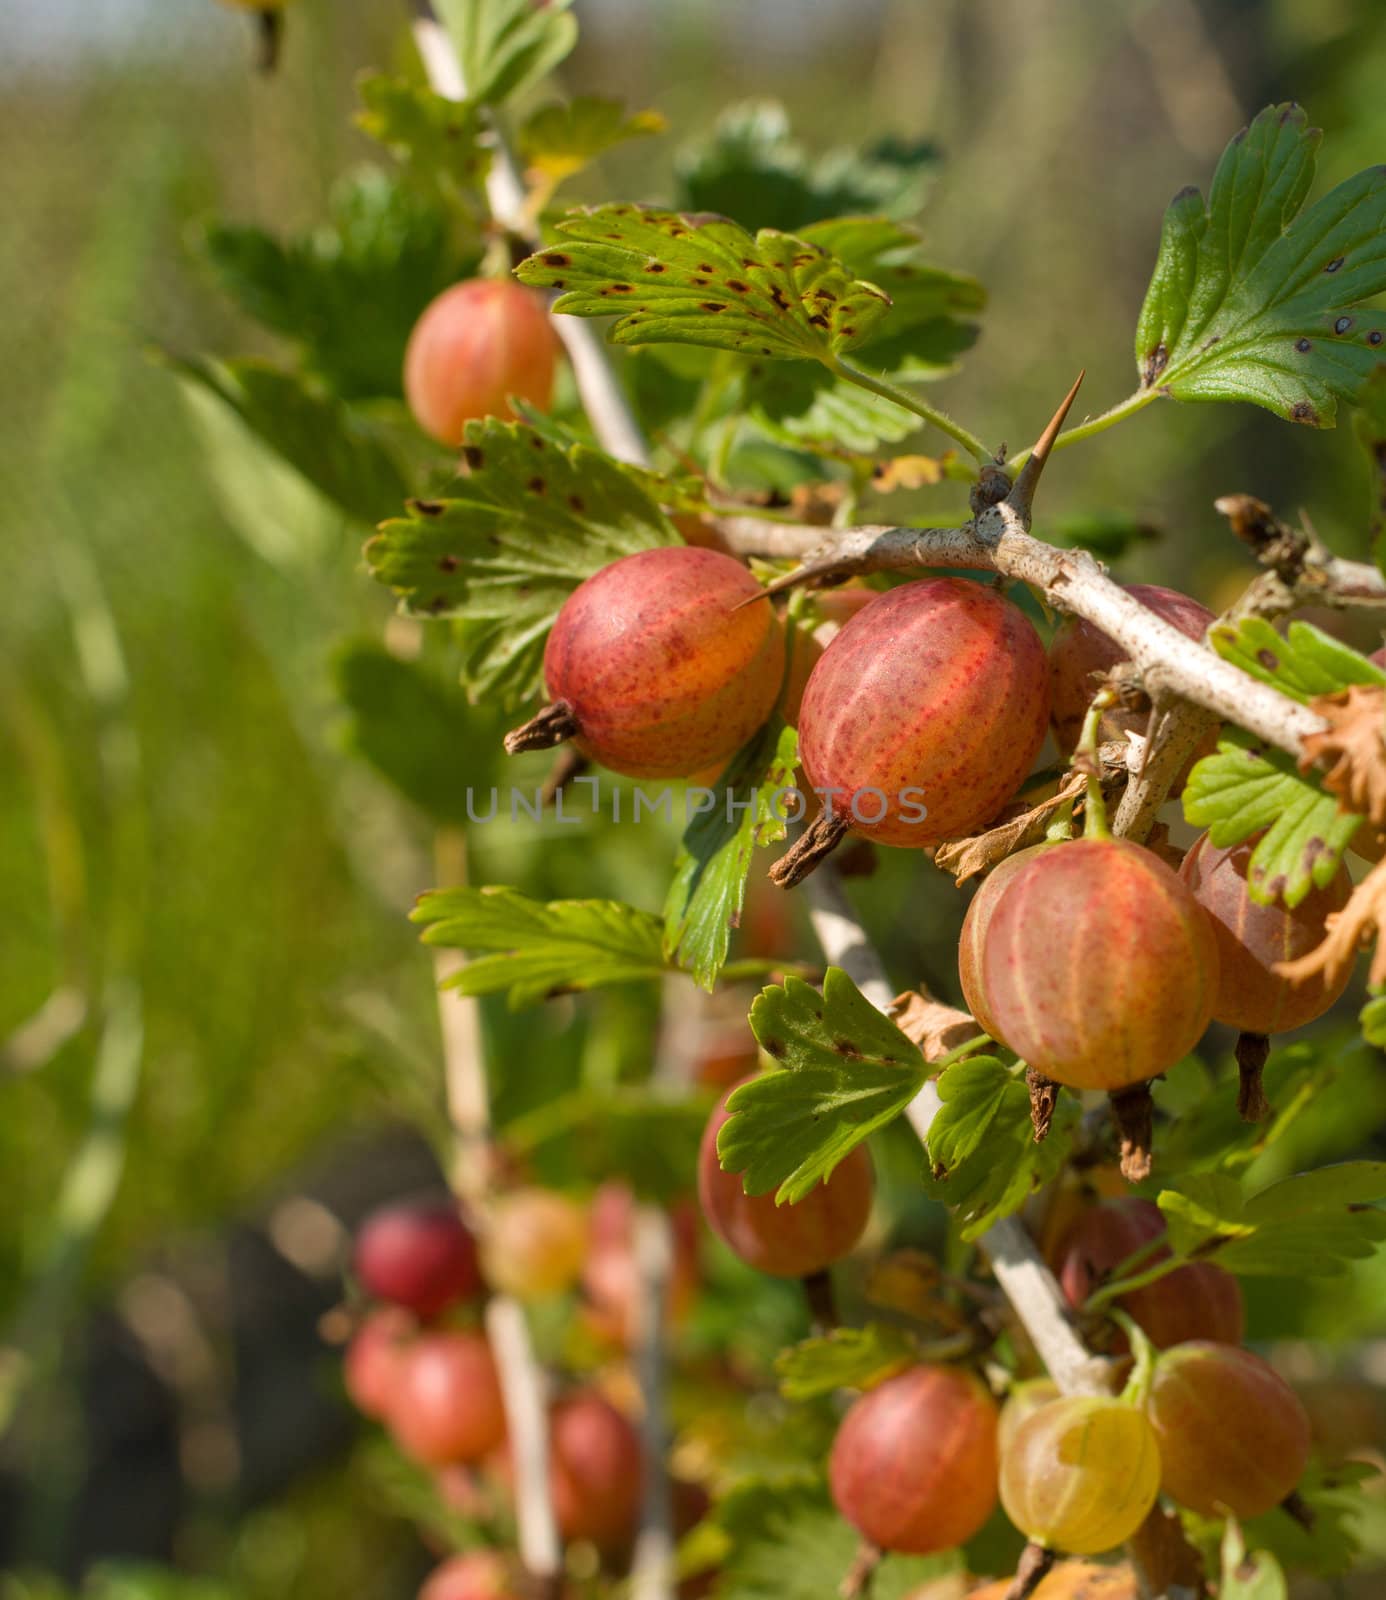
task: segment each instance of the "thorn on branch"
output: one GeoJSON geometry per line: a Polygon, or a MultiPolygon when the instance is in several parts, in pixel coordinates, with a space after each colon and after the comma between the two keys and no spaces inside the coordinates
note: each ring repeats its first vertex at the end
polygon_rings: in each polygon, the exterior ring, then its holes
{"type": "Polygon", "coordinates": [[[1281,1503],[1281,1508],[1307,1532],[1313,1534],[1317,1518],[1313,1509],[1298,1491],[1294,1489],[1281,1503]]]}
{"type": "Polygon", "coordinates": [[[1025,518],[1029,517],[1038,483],[1050,453],[1085,376],[1085,370],[1080,372],[1072,387],[1037,440],[1008,497],[1010,505],[1025,518]]]}
{"type": "Polygon", "coordinates": [[[1150,1175],[1152,1164],[1153,1126],[1153,1101],[1149,1083],[1143,1083],[1109,1094],[1109,1102],[1119,1138],[1120,1171],[1129,1183],[1139,1183],[1150,1175]]]}
{"type": "Polygon", "coordinates": [[[848,824],[834,813],[824,811],[817,816],[791,848],[769,868],[769,877],[778,887],[786,889],[794,887],[812,873],[837,847],[849,831],[848,824]]]}
{"type": "Polygon", "coordinates": [[[567,701],[560,700],[544,707],[535,717],[506,735],[503,742],[507,754],[513,754],[553,747],[578,735],[580,729],[572,707],[567,701]]]}
{"type": "Polygon", "coordinates": [[[1034,1142],[1041,1143],[1048,1135],[1058,1100],[1060,1086],[1027,1065],[1025,1080],[1029,1095],[1034,1142]]]}
{"type": "Polygon", "coordinates": [[[1239,1082],[1237,1107],[1240,1118],[1245,1122],[1254,1123],[1266,1119],[1272,1109],[1263,1091],[1262,1073],[1270,1051],[1270,1041],[1266,1034],[1243,1032],[1238,1036],[1235,1048],[1235,1056],[1239,1071],[1239,1082]]]}
{"type": "Polygon", "coordinates": [[[1019,1560],[1014,1578],[1003,1600],[1029,1600],[1054,1566],[1056,1558],[1054,1552],[1030,1541],[1025,1547],[1019,1560]]]}

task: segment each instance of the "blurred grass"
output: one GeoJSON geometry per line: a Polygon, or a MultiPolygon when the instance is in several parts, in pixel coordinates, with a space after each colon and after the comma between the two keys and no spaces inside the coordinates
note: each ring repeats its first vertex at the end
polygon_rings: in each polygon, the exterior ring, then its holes
{"type": "MultiPolygon", "coordinates": [[[[426,830],[341,750],[330,659],[343,638],[379,636],[389,606],[359,570],[359,531],[275,471],[223,422],[214,437],[142,351],[147,343],[238,353],[263,346],[219,304],[184,245],[210,212],[294,231],[317,221],[333,178],[367,151],[349,124],[354,74],[406,57],[396,8],[301,0],[277,81],[253,79],[244,20],[201,0],[168,0],[98,57],[52,61],[0,78],[0,372],[0,870],[0,1040],[34,1042],[21,1028],[58,994],[53,1050],[0,1060],[0,1326],[38,1315],[51,1362],[81,1333],[83,1308],[170,1239],[214,1229],[255,1204],[327,1137],[431,1102],[432,986],[403,910],[429,877],[426,830]],[[86,1148],[89,1160],[75,1210],[70,1164],[86,1148]]],[[[916,0],[804,10],[795,5],[667,0],[662,5],[580,5],[586,32],[563,83],[669,113],[671,138],[617,153],[573,198],[661,197],[679,144],[705,130],[728,99],[773,95],[811,145],[892,133],[936,138],[946,155],[925,225],[940,264],[979,275],[992,293],[983,339],[945,395],[949,408],[990,440],[1028,443],[1080,366],[1089,372],[1081,408],[1097,411],[1132,387],[1131,335],[1166,199],[1187,181],[1203,185],[1234,126],[1269,99],[1299,97],[1326,131],[1321,186],[1386,153],[1386,28],[1375,0],[1242,0],[1198,7],[1189,0],[916,0]]],[[[1347,429],[1318,435],[1245,408],[1161,406],[1055,463],[1046,481],[1045,513],[1116,510],[1152,519],[1166,532],[1122,573],[1211,593],[1241,561],[1210,505],[1216,494],[1245,489],[1312,519],[1339,551],[1361,552],[1367,484],[1347,429]]],[[[238,1523],[204,1506],[188,1555],[258,1594],[335,1594],[368,1567],[382,1596],[408,1586],[388,1528],[355,1519],[364,1484],[332,1477],[238,1523]]],[[[617,1074],[644,1049],[645,998],[520,1019],[489,1013],[499,1060],[537,1064],[505,1075],[501,1111],[518,1114],[590,1072],[617,1074]]],[[[479,837],[477,873],[547,894],[611,892],[657,907],[666,856],[626,852],[614,833],[559,841],[530,828],[479,837]]],[[[899,861],[859,892],[897,970],[948,989],[960,898],[919,860],[899,861]]],[[[1381,1327],[1386,1282],[1364,1270],[1342,1315],[1354,1333],[1381,1327]]],[[[1299,1308],[1303,1333],[1331,1337],[1337,1304],[1326,1294],[1299,1308]]],[[[23,16],[0,18],[0,53],[23,16]]]]}

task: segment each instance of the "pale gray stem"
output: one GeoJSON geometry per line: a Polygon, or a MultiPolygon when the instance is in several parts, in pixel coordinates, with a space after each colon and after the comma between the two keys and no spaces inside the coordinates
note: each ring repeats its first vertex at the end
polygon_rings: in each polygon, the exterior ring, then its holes
{"type": "Polygon", "coordinates": [[[642,1423],[642,1511],[630,1577],[630,1600],[672,1600],[675,1593],[673,1508],[666,1465],[666,1312],[668,1288],[673,1268],[673,1238],[668,1216],[656,1206],[640,1206],[635,1217],[633,1256],[637,1285],[635,1338],[637,1368],[644,1409],[642,1423]]]}
{"type": "Polygon", "coordinates": [[[1113,833],[1144,843],[1170,790],[1217,719],[1200,708],[1183,701],[1173,700],[1152,707],[1145,758],[1127,785],[1111,825],[1113,833]]]}
{"type": "MultiPolygon", "coordinates": [[[[644,467],[649,464],[648,446],[617,379],[595,326],[581,318],[555,315],[552,323],[568,354],[579,394],[602,448],[616,459],[644,467]]],[[[540,240],[529,212],[523,180],[511,149],[493,125],[490,131],[492,158],[486,181],[488,203],[494,219],[511,233],[537,246],[540,240]]],[[[466,98],[466,86],[461,67],[448,35],[425,0],[416,0],[413,34],[430,86],[442,97],[459,101],[466,98]]]]}
{"type": "Polygon", "coordinates": [[[499,1374],[514,1472],[514,1491],[519,1552],[522,1563],[542,1593],[561,1572],[562,1548],[550,1491],[549,1468],[548,1381],[535,1356],[523,1307],[510,1296],[495,1296],[486,1304],[485,1326],[499,1374]]]}
{"type": "MultiPolygon", "coordinates": [[[[1106,1364],[1088,1352],[1070,1321],[1062,1292],[1020,1220],[1010,1217],[990,1227],[979,1241],[989,1257],[994,1275],[1054,1381],[1066,1393],[1103,1393],[1106,1364]]],[[[804,883],[812,925],[827,963],[844,969],[878,1011],[889,1012],[894,995],[882,961],[852,909],[832,862],[825,863],[804,883]]],[[[905,1111],[913,1129],[924,1143],[940,1102],[935,1084],[928,1082],[905,1111]]]]}

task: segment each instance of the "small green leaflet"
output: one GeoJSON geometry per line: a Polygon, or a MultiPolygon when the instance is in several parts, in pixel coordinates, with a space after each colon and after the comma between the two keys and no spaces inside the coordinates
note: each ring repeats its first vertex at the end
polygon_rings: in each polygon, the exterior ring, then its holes
{"type": "Polygon", "coordinates": [[[470,996],[506,990],[513,1009],[551,996],[661,975],[665,970],[659,919],[619,902],[595,900],[538,902],[509,887],[493,887],[433,890],[422,895],[410,917],[424,926],[423,941],[427,944],[483,953],[449,978],[446,985],[470,996]]]}
{"type": "Polygon", "coordinates": [[[1158,1203],[1167,1220],[1171,1250],[1181,1258],[1211,1259],[1228,1270],[1247,1276],[1330,1277],[1345,1269],[1351,1261],[1369,1258],[1386,1235],[1386,1214],[1376,1203],[1386,1198],[1386,1163],[1360,1161],[1336,1164],[1286,1178],[1246,1199],[1235,1179],[1221,1173],[1187,1174],[1179,1190],[1162,1190],[1158,1203]]]}
{"type": "Polygon", "coordinates": [[[535,427],[490,419],[467,424],[464,449],[471,475],[457,480],[448,499],[409,502],[407,518],[387,522],[364,551],[373,576],[402,595],[408,610],[425,615],[457,617],[474,626],[464,678],[470,693],[512,708],[530,700],[542,687],[542,655],[547,635],[565,598],[586,578],[623,555],[679,542],[672,525],[645,491],[622,467],[600,452],[581,445],[556,447],[535,427]]]}
{"type": "Polygon", "coordinates": [[[408,166],[415,176],[439,183],[445,189],[458,194],[476,190],[485,180],[490,164],[490,150],[481,143],[482,123],[479,107],[472,101],[454,101],[406,80],[373,73],[361,77],[357,86],[363,108],[355,119],[360,128],[408,166]]]}
{"type": "Polygon", "coordinates": [[[1229,144],[1217,167],[1206,206],[1196,188],[1180,191],[1166,212],[1157,261],[1138,324],[1135,354],[1142,385],[1187,400],[1245,400],[1262,406],[1287,419],[1315,426],[1333,426],[1338,399],[1353,402],[1384,352],[1386,314],[1356,307],[1386,289],[1386,167],[1373,167],[1349,179],[1306,209],[1320,136],[1297,105],[1267,107],[1229,144]]]}
{"type": "Polygon", "coordinates": [[[1363,820],[1357,814],[1341,811],[1337,800],[1299,772],[1291,756],[1260,744],[1238,730],[1230,730],[1219,741],[1218,752],[1199,761],[1192,770],[1181,798],[1185,819],[1196,827],[1207,828],[1213,844],[1224,848],[1266,831],[1252,851],[1247,881],[1252,898],[1266,904],[1280,897],[1292,909],[1315,887],[1325,887],[1338,872],[1344,850],[1363,820]]]}
{"type": "Polygon", "coordinates": [[[729,216],[747,226],[768,226],[794,231],[819,220],[861,213],[881,213],[905,218],[919,212],[929,181],[939,162],[939,150],[926,140],[902,141],[894,138],[810,153],[792,136],[784,106],[772,100],[761,99],[730,105],[720,114],[708,138],[681,153],[676,164],[681,208],[729,216]]]}
{"type": "Polygon", "coordinates": [[[727,1103],[732,1114],[719,1133],[718,1151],[724,1170],[743,1173],[745,1192],[753,1195],[775,1190],[778,1204],[798,1202],[868,1136],[900,1114],[926,1081],[927,1069],[918,1048],[867,1001],[844,971],[828,968],[822,993],[802,980],[790,976],[782,987],[765,988],[751,1007],[750,1022],[759,1044],[786,1070],[769,1073],[739,1087],[727,1103]]]}
{"type": "Polygon", "coordinates": [[[533,112],[521,127],[518,139],[520,155],[527,168],[542,178],[550,191],[611,148],[634,138],[662,133],[667,125],[663,115],[651,110],[627,114],[621,101],[595,96],[581,96],[567,104],[555,103],[544,106],[533,112]]]}
{"type": "Polygon", "coordinates": [[[932,1198],[955,1209],[965,1241],[975,1239],[995,1222],[1016,1212],[1035,1190],[1055,1177],[1067,1158],[1078,1113],[1070,1097],[1060,1097],[1047,1138],[1040,1144],[1033,1139],[1029,1095],[1023,1077],[992,1056],[971,1056],[947,1066],[936,1082],[941,1103],[928,1130],[927,1147],[931,1170],[925,1186],[932,1198]]]}
{"type": "Polygon", "coordinates": [[[346,747],[369,762],[390,783],[437,821],[461,826],[467,820],[466,801],[468,790],[487,778],[485,762],[477,750],[494,749],[499,730],[494,715],[468,704],[456,685],[445,681],[420,661],[399,659],[374,641],[354,641],[339,651],[333,664],[337,690],[351,717],[345,739],[346,747]]]}
{"type": "Polygon", "coordinates": [[[827,1336],[807,1339],[781,1352],[774,1363],[781,1394],[790,1401],[809,1400],[842,1388],[866,1389],[919,1360],[916,1345],[905,1330],[895,1325],[872,1322],[862,1327],[845,1326],[833,1329],[827,1336]]]}
{"type": "Polygon", "coordinates": [[[531,0],[435,0],[434,7],[449,33],[460,64],[468,98],[480,104],[497,105],[554,69],[574,49],[579,27],[570,12],[572,0],[546,0],[540,5],[531,0]]]}
{"type": "Polygon", "coordinates": [[[312,387],[303,377],[257,360],[222,362],[201,355],[184,358],[164,355],[160,358],[188,387],[229,407],[266,448],[273,451],[351,518],[373,524],[396,509],[408,491],[400,466],[385,444],[382,430],[327,392],[312,387]]]}
{"type": "Polygon", "coordinates": [[[516,268],[522,282],[562,291],[554,310],[579,316],[620,316],[608,336],[617,344],[688,343],[783,359],[811,359],[832,366],[838,353],[867,341],[891,303],[888,295],[874,284],[858,280],[827,251],[791,234],[764,229],[754,237],[734,222],[624,204],[586,210],[557,225],[558,239],[516,268]]]}
{"type": "Polygon", "coordinates": [[[1354,416],[1354,433],[1367,462],[1369,476],[1368,524],[1370,532],[1372,555],[1379,569],[1386,573],[1386,365],[1375,370],[1357,396],[1358,408],[1354,416]]]}
{"type": "MultiPolygon", "coordinates": [[[[752,1482],[740,1485],[719,1501],[712,1517],[725,1538],[719,1554],[722,1572],[716,1591],[719,1600],[821,1600],[835,1593],[857,1557],[861,1537],[835,1510],[823,1485],[818,1482],[752,1482]]],[[[871,1600],[903,1600],[926,1583],[963,1568],[962,1553],[955,1551],[927,1557],[886,1555],[872,1574],[871,1600]]]]}
{"type": "Polygon", "coordinates": [[[648,1084],[616,1087],[581,1088],[559,1100],[549,1100],[503,1130],[506,1150],[541,1170],[574,1171],[595,1184],[618,1174],[642,1198],[666,1202],[690,1191],[709,1108],[702,1098],[671,1099],[648,1084]]]}
{"type": "Polygon", "coordinates": [[[731,764],[697,800],[710,797],[708,807],[694,815],[683,837],[665,907],[664,947],[670,962],[689,969],[700,986],[711,989],[728,953],[732,929],[738,925],[755,848],[783,839],[787,833],[783,802],[776,808],[777,794],[793,785],[797,751],[797,733],[774,717],[738,753],[731,764]]]}
{"type": "Polygon", "coordinates": [[[1386,993],[1373,992],[1364,1006],[1359,1017],[1359,1025],[1365,1042],[1379,1049],[1386,1048],[1386,993]]]}
{"type": "Polygon", "coordinates": [[[1386,685],[1386,673],[1364,656],[1310,624],[1292,620],[1283,636],[1264,618],[1247,617],[1235,624],[1218,622],[1209,632],[1209,642],[1218,655],[1252,676],[1305,705],[1316,696],[1330,694],[1351,684],[1386,685]]]}

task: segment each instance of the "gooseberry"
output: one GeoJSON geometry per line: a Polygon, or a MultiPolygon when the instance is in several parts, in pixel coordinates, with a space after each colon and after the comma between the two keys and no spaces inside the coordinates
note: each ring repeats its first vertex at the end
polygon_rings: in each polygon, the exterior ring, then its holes
{"type": "Polygon", "coordinates": [[[1180,874],[1211,921],[1219,952],[1219,978],[1213,1009],[1213,1019],[1248,1033],[1269,1034],[1298,1028],[1324,1014],[1344,991],[1352,975],[1347,965],[1331,981],[1323,970],[1297,984],[1275,972],[1274,963],[1293,961],[1317,946],[1325,938],[1327,917],[1343,909],[1353,890],[1349,874],[1340,870],[1326,888],[1314,888],[1292,909],[1279,900],[1263,905],[1251,899],[1246,878],[1255,839],[1225,849],[1214,846],[1205,832],[1186,854],[1180,874]]]}
{"type": "Polygon", "coordinates": [[[343,1378],[348,1395],[358,1410],[368,1417],[381,1418],[387,1414],[397,1388],[402,1359],[415,1326],[409,1314],[399,1307],[387,1306],[371,1311],[349,1340],[343,1360],[343,1378]]]}
{"type": "Polygon", "coordinates": [[[498,1291],[523,1300],[536,1300],[564,1293],[575,1285],[581,1273],[588,1249],[588,1223],[585,1208],[565,1195],[539,1188],[523,1188],[498,1198],[490,1215],[481,1251],[488,1279],[498,1291]]]}
{"type": "Polygon", "coordinates": [[[482,1287],[474,1238],[450,1203],[398,1203],[372,1212],[357,1232],[354,1257],[355,1274],[363,1289],[371,1296],[403,1306],[425,1320],[476,1294],[482,1287]]]}
{"type": "Polygon", "coordinates": [[[475,279],[452,285],[429,304],[415,325],[406,348],[403,378],[405,398],[420,428],[441,443],[455,448],[461,444],[466,421],[489,416],[512,418],[508,397],[517,396],[546,412],[551,402],[558,343],[542,295],[506,279],[475,279]]]}
{"type": "Polygon", "coordinates": [[[1037,1410],[1061,1396],[1058,1386],[1049,1378],[1036,1378],[1012,1385],[1000,1410],[998,1426],[998,1452],[1004,1455],[1011,1439],[1020,1425],[1037,1410]]]}
{"type": "Polygon", "coordinates": [[[1025,614],[994,590],[964,579],[938,578],[908,583],[875,598],[842,626],[810,674],[800,713],[800,756],[810,784],[828,793],[824,803],[839,825],[884,844],[918,847],[967,834],[991,820],[1027,775],[1044,737],[1049,704],[1044,648],[1025,614]]]}
{"type": "Polygon", "coordinates": [[[434,1569],[419,1591],[418,1600],[516,1600],[521,1586],[517,1583],[505,1558],[495,1551],[477,1550],[453,1556],[434,1569]]]}
{"type": "Polygon", "coordinates": [[[1268,1363],[1248,1351],[1208,1341],[1191,1341],[1168,1350],[1157,1359],[1146,1408],[1159,1445],[1163,1491],[1180,1504],[1210,1518],[1230,1511],[1245,1521],[1269,1511],[1293,1492],[1307,1464],[1311,1441],[1310,1418],[1295,1393],[1268,1363]]]}
{"type": "Polygon", "coordinates": [[[978,1025],[993,1038],[996,1034],[982,985],[982,955],[991,918],[1003,890],[1021,868],[1038,853],[1054,846],[1048,842],[1043,842],[1005,857],[987,875],[974,893],[965,915],[960,935],[958,960],[960,984],[967,1006],[978,1025]]]}
{"type": "Polygon", "coordinates": [[[498,1446],[505,1437],[505,1415],[497,1368],[486,1340],[480,1334],[449,1330],[424,1333],[403,1351],[386,1418],[393,1434],[404,1453],[429,1466],[479,1460],[498,1446]]]}
{"type": "Polygon", "coordinates": [[[1016,1428],[1001,1459],[1000,1497],[1009,1518],[1028,1539],[1045,1547],[1078,1555],[1097,1555],[1122,1543],[1140,1527],[1157,1499],[1160,1486],[1160,1456],[1152,1426],[1141,1411],[1115,1398],[1100,1396],[1067,1396],[1038,1409],[1016,1428]]]}
{"type": "Polygon", "coordinates": [[[974,1375],[956,1368],[921,1364],[883,1382],[854,1402],[839,1426],[830,1456],[829,1479],[834,1505],[870,1542],[886,1550],[924,1554],[954,1548],[977,1533],[993,1510],[997,1496],[997,1410],[988,1390],[974,1375]]]}
{"type": "Polygon", "coordinates": [[[712,1231],[742,1260],[758,1270],[779,1277],[805,1277],[824,1270],[849,1253],[861,1237],[870,1216],[874,1186],[872,1163],[864,1145],[855,1146],[828,1178],[795,1204],[777,1205],[773,1191],[751,1197],[744,1192],[742,1175],[723,1170],[717,1152],[717,1135],[730,1116],[725,1103],[738,1084],[719,1103],[705,1128],[699,1153],[698,1192],[704,1217],[712,1231]]]}
{"type": "Polygon", "coordinates": [[[1086,838],[1035,855],[1005,884],[988,923],[982,963],[982,989],[999,1039],[1042,1075],[1075,1089],[1120,1090],[1164,1073],[1191,1049],[1209,1024],[1218,978],[1217,947],[1209,920],[1179,877],[1149,850],[1122,839],[1086,838]]]}
{"type": "Polygon", "coordinates": [[[639,1518],[642,1490],[642,1446],[637,1432],[628,1419],[597,1391],[582,1389],[556,1402],[550,1414],[550,1482],[555,1515],[565,1540],[585,1539],[604,1549],[620,1544],[632,1534],[639,1518]]]}
{"type": "Polygon", "coordinates": [[[570,738],[581,752],[611,770],[632,777],[685,777],[729,759],[763,724],[777,701],[785,668],[782,624],[769,601],[756,601],[760,586],[745,566],[720,552],[683,546],[645,551],[617,560],[581,584],[563,604],[547,642],[543,667],[551,704],[505,741],[509,751],[546,747],[570,738]]]}
{"type": "MultiPolygon", "coordinates": [[[[1188,1340],[1203,1339],[1238,1345],[1245,1329],[1242,1289],[1234,1276],[1211,1262],[1196,1262],[1180,1266],[1153,1283],[1120,1295],[1115,1304],[1135,1321],[1157,1348],[1164,1349],[1188,1340]]],[[[1080,1215],[1062,1239],[1054,1256],[1055,1269],[1069,1304],[1078,1310],[1122,1262],[1166,1232],[1165,1220],[1157,1204],[1144,1199],[1124,1198],[1091,1207],[1080,1215]]],[[[1143,1258],[1142,1266],[1152,1266],[1170,1256],[1167,1246],[1143,1258]]]]}

